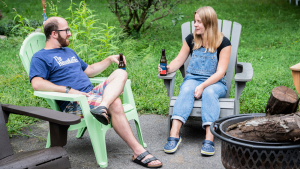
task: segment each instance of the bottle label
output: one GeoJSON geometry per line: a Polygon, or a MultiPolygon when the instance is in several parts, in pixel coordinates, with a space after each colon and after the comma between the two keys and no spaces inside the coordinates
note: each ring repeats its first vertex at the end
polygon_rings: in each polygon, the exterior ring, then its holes
{"type": "Polygon", "coordinates": [[[159,73],[162,74],[167,74],[167,64],[165,63],[160,63],[160,68],[163,70],[159,73]]]}
{"type": "Polygon", "coordinates": [[[126,67],[122,68],[118,68],[121,69],[122,69],[126,71],[126,67]]]}

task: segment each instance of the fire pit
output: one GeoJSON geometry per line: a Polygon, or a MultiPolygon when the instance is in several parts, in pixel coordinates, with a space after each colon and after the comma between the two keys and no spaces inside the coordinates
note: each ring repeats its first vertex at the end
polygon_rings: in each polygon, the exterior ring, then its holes
{"type": "Polygon", "coordinates": [[[223,118],[219,119],[212,124],[210,129],[211,129],[212,134],[221,140],[221,158],[223,166],[227,169],[255,169],[259,168],[266,169],[300,169],[300,142],[258,142],[245,140],[233,137],[225,133],[229,125],[251,119],[256,116],[263,116],[266,114],[244,114],[242,115],[236,115],[223,118]],[[213,126],[219,125],[217,130],[213,132],[213,126]]]}

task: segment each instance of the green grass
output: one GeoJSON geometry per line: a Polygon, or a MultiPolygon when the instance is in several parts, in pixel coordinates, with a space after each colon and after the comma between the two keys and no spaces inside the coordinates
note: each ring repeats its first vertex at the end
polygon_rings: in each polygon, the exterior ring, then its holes
{"type": "MultiPolygon", "coordinates": [[[[240,23],[242,26],[242,30],[238,54],[238,61],[251,63],[254,71],[254,76],[252,81],[247,83],[240,99],[241,107],[241,113],[264,112],[268,99],[273,88],[281,85],[286,86],[295,90],[292,79],[291,71],[289,67],[300,62],[299,56],[300,46],[300,7],[290,4],[285,0],[208,0],[196,1],[188,0],[176,6],[173,13],[166,17],[153,23],[151,28],[145,32],[141,32],[140,37],[135,39],[124,39],[123,43],[119,44],[119,50],[115,53],[122,52],[126,56],[128,64],[127,71],[132,82],[132,88],[138,111],[142,113],[168,114],[168,99],[166,90],[162,81],[156,78],[157,74],[157,66],[159,62],[161,54],[161,49],[166,49],[168,63],[176,57],[181,47],[181,24],[185,22],[193,20],[193,11],[202,6],[212,6],[216,11],[219,19],[224,19],[240,23]],[[172,20],[180,15],[183,15],[174,27],[172,20]]],[[[22,66],[18,53],[23,39],[19,37],[10,37],[8,40],[0,41],[0,102],[25,106],[34,106],[49,107],[45,101],[32,95],[33,91],[29,82],[28,77],[22,66]]],[[[29,19],[36,20],[42,20],[42,6],[40,1],[29,0],[21,3],[6,0],[7,7],[4,7],[0,0],[0,7],[5,18],[0,21],[0,25],[6,23],[14,17],[12,8],[16,8],[19,14],[29,19]]],[[[97,17],[101,23],[107,23],[111,26],[115,26],[120,30],[118,21],[115,17],[107,8],[104,1],[87,0],[87,3],[97,17]]],[[[70,13],[66,10],[71,2],[65,0],[58,3],[58,14],[63,17],[69,17],[70,13]]],[[[19,117],[10,120],[14,129],[22,126],[21,124],[33,122],[31,119],[23,119],[19,117]]],[[[181,74],[177,71],[176,79],[175,94],[179,93],[179,87],[182,82],[181,74]]],[[[113,65],[101,75],[106,76],[117,67],[113,65]]],[[[234,89],[229,96],[234,97],[234,89]]],[[[79,0],[72,1],[78,4],[79,0]]]]}

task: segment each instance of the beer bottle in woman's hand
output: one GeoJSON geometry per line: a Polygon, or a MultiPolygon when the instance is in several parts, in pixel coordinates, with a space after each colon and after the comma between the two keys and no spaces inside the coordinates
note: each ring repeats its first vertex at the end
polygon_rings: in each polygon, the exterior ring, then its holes
{"type": "Polygon", "coordinates": [[[162,55],[160,61],[160,69],[161,67],[160,75],[162,76],[166,76],[167,74],[167,60],[165,54],[165,49],[162,49],[162,55]]]}

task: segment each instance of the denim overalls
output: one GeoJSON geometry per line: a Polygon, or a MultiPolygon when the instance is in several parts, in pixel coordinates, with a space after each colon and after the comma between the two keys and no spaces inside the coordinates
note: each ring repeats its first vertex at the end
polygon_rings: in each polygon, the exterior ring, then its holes
{"type": "MultiPolygon", "coordinates": [[[[179,95],[175,103],[173,111],[172,119],[180,120],[184,124],[188,118],[193,108],[194,100],[195,100],[194,95],[195,88],[206,80],[212,75],[216,72],[218,63],[217,56],[217,51],[213,53],[207,52],[209,51],[202,47],[201,48],[194,50],[187,70],[188,73],[184,79],[180,89],[179,95]]],[[[219,118],[220,111],[220,107],[218,99],[226,96],[227,89],[226,84],[225,78],[224,77],[217,82],[205,88],[202,93],[202,106],[201,110],[202,116],[202,127],[209,125],[213,122],[219,118]]]]}

